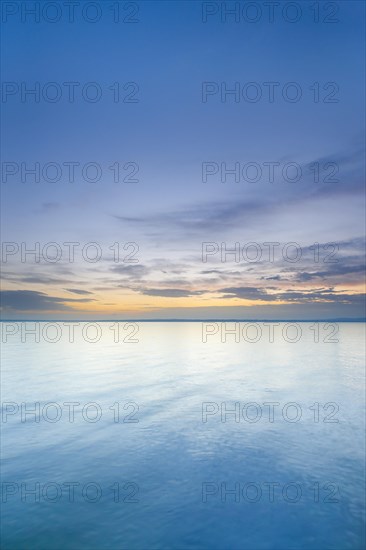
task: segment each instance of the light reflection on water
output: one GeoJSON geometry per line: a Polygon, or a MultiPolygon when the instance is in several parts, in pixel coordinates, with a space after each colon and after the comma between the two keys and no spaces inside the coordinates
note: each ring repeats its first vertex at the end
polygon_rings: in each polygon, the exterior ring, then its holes
{"type": "Polygon", "coordinates": [[[357,549],[363,547],[364,425],[364,324],[340,323],[337,343],[315,342],[309,323],[302,323],[302,336],[297,343],[288,343],[279,335],[272,344],[265,335],[255,344],[229,338],[223,344],[218,333],[203,344],[201,323],[140,323],[135,343],[114,343],[110,323],[101,323],[102,337],[96,344],[83,341],[77,329],[75,343],[69,343],[66,331],[58,343],[25,341],[14,335],[2,347],[2,403],[19,403],[19,410],[2,422],[2,479],[15,494],[9,494],[2,506],[3,547],[10,549],[170,549],[174,548],[227,549],[357,549]],[[30,414],[21,423],[21,403],[39,403],[41,412],[50,401],[61,405],[61,418],[56,422],[46,421],[55,416],[56,408],[49,408],[37,423],[30,414]],[[49,500],[41,494],[22,500],[21,482],[29,489],[55,482],[63,491],[60,499],[51,503],[57,489],[49,487],[49,500]],[[81,492],[90,481],[103,491],[99,501],[93,503],[93,486],[86,498],[81,492]],[[63,403],[76,403],[73,422],[69,421],[69,410],[63,403]],[[65,483],[76,482],[73,503],[65,483]],[[287,501],[295,496],[294,487],[303,491],[296,503],[287,501]],[[275,403],[273,422],[269,422],[269,402],[275,403]],[[82,407],[92,402],[98,405],[89,409],[85,419],[82,407]],[[238,413],[221,417],[221,411],[236,409],[238,413]],[[258,489],[263,492],[257,502],[250,502],[258,489]],[[100,408],[102,415],[97,422],[90,421],[100,408]],[[288,490],[288,500],[283,495],[283,488],[293,481],[288,490]],[[119,502],[115,502],[117,483],[120,490],[119,502]],[[302,417],[296,422],[290,421],[300,411],[302,417]],[[202,408],[210,413],[202,421],[202,408]],[[225,495],[224,485],[235,493],[225,495]],[[272,500],[268,483],[273,485],[272,500]],[[284,409],[289,402],[297,404],[284,409]]]}

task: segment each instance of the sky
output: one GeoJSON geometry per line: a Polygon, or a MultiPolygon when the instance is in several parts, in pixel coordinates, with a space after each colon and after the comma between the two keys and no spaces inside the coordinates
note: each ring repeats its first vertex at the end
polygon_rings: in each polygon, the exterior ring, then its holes
{"type": "Polygon", "coordinates": [[[2,119],[2,319],[356,319],[365,318],[364,283],[365,224],[364,31],[364,2],[280,2],[269,11],[267,2],[76,2],[72,18],[69,4],[62,2],[2,2],[2,119]]]}

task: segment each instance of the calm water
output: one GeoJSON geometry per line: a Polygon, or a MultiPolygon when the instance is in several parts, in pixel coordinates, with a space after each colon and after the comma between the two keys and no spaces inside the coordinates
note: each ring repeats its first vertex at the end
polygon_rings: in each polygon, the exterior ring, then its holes
{"type": "MultiPolygon", "coordinates": [[[[75,325],[75,340],[72,344],[61,322],[62,336],[57,343],[46,342],[56,335],[51,326],[38,343],[30,336],[22,343],[20,332],[3,344],[2,391],[3,412],[2,433],[2,544],[4,549],[280,549],[361,549],[364,545],[364,324],[342,323],[336,336],[319,324],[319,343],[310,324],[302,323],[299,341],[290,343],[282,335],[283,323],[271,344],[266,326],[257,342],[248,343],[241,334],[239,342],[228,336],[226,343],[220,341],[220,331],[203,342],[201,323],[141,323],[134,342],[114,342],[110,323],[100,323],[101,337],[97,343],[85,342],[80,333],[85,324],[75,325]],[[37,415],[25,413],[33,408],[37,415]]],[[[133,331],[121,325],[121,339],[133,331]]],[[[249,329],[245,338],[256,339],[254,329],[249,329]]],[[[295,340],[298,336],[290,326],[288,337],[295,340]]],[[[97,334],[92,326],[86,336],[91,339],[97,334]]]]}

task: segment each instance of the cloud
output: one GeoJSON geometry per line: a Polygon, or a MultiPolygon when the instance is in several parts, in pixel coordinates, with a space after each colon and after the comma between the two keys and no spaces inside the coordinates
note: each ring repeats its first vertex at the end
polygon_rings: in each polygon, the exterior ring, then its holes
{"type": "MultiPolygon", "coordinates": [[[[231,271],[229,270],[225,271],[225,270],[212,269],[210,270],[206,270],[200,271],[200,273],[205,275],[216,274],[220,276],[222,278],[227,278],[231,276],[237,277],[238,276],[242,276],[244,272],[245,271],[231,271]]],[[[248,269],[244,270],[248,271],[250,270],[248,269]]]]}
{"type": "Polygon", "coordinates": [[[145,276],[150,272],[150,269],[145,266],[140,264],[134,265],[119,265],[111,267],[111,271],[117,274],[130,279],[140,279],[145,276]]]}
{"type": "Polygon", "coordinates": [[[275,301],[279,298],[274,294],[268,294],[265,289],[259,289],[255,287],[250,287],[246,286],[244,287],[232,287],[220,289],[220,292],[225,293],[223,298],[237,298],[250,300],[275,301]]]}
{"type": "Polygon", "coordinates": [[[17,282],[35,284],[51,285],[52,284],[65,284],[76,283],[71,279],[50,277],[47,275],[40,274],[28,275],[24,276],[18,273],[10,272],[3,272],[1,277],[5,280],[8,280],[13,282],[17,282]]]}
{"type": "Polygon", "coordinates": [[[67,288],[65,290],[71,293],[82,295],[90,295],[93,293],[85,290],[77,289],[67,288]]]}
{"type": "Polygon", "coordinates": [[[362,143],[355,147],[350,147],[346,150],[339,152],[313,160],[303,166],[303,170],[312,174],[312,182],[314,185],[314,165],[317,163],[320,170],[320,182],[311,187],[311,193],[319,195],[339,195],[364,193],[364,144],[362,143]]]}
{"type": "Polygon", "coordinates": [[[0,291],[0,299],[1,307],[5,310],[28,311],[32,310],[37,311],[64,310],[70,309],[63,303],[75,302],[80,303],[93,301],[92,299],[86,298],[81,299],[63,298],[50,296],[42,292],[31,291],[27,290],[17,290],[13,291],[0,291]]]}
{"type": "Polygon", "coordinates": [[[350,146],[348,150],[305,162],[301,166],[302,175],[300,180],[293,183],[283,182],[283,176],[279,174],[280,181],[276,181],[265,188],[269,191],[263,194],[263,185],[257,187],[258,191],[251,189],[251,197],[248,198],[247,186],[244,197],[237,193],[235,198],[226,201],[206,202],[196,203],[168,212],[147,213],[142,216],[126,216],[113,214],[114,218],[130,226],[135,226],[144,231],[145,236],[149,236],[155,238],[164,236],[166,240],[176,238],[181,239],[182,231],[190,237],[209,233],[213,234],[240,226],[241,230],[246,227],[252,229],[255,223],[261,224],[271,216],[276,220],[280,213],[294,207],[299,207],[306,202],[335,198],[341,201],[343,197],[352,197],[364,194],[363,151],[358,144],[350,146]],[[318,163],[320,173],[318,182],[314,176],[314,163],[318,163]],[[339,172],[332,174],[333,168],[335,172],[339,166],[339,172]]]}
{"type": "Polygon", "coordinates": [[[179,275],[185,272],[188,266],[189,261],[185,261],[185,263],[172,261],[167,258],[155,258],[151,260],[151,271],[161,271],[164,273],[177,274],[179,275]]]}
{"type": "Polygon", "coordinates": [[[148,289],[140,290],[141,294],[150,296],[171,297],[175,298],[188,297],[203,294],[208,291],[203,290],[201,291],[194,291],[190,290],[162,288],[163,289],[148,289]]]}
{"type": "Polygon", "coordinates": [[[347,303],[354,303],[361,304],[365,302],[365,294],[350,294],[346,292],[336,291],[331,288],[323,289],[297,290],[290,289],[286,291],[277,290],[277,292],[272,293],[268,293],[266,289],[259,289],[255,287],[232,287],[220,289],[220,292],[225,293],[221,298],[236,298],[256,301],[257,300],[272,302],[277,301],[306,303],[307,302],[324,302],[347,303]]]}
{"type": "Polygon", "coordinates": [[[302,282],[308,281],[317,278],[329,278],[342,276],[343,277],[346,275],[364,273],[365,271],[365,264],[352,266],[348,265],[344,265],[340,264],[334,264],[328,269],[322,271],[306,272],[301,272],[297,274],[296,279],[297,281],[302,282]]]}
{"type": "Polygon", "coordinates": [[[283,279],[281,277],[280,275],[277,275],[273,276],[261,277],[261,280],[274,280],[278,281],[283,279]]]}
{"type": "Polygon", "coordinates": [[[177,211],[168,213],[164,212],[146,216],[139,218],[133,218],[116,215],[112,217],[122,222],[129,224],[135,223],[146,228],[160,228],[160,233],[156,233],[156,236],[168,231],[179,230],[179,236],[182,230],[186,233],[191,233],[223,230],[233,226],[244,219],[248,222],[261,213],[270,212],[272,201],[264,202],[261,197],[257,200],[249,200],[224,203],[220,202],[214,203],[202,203],[197,205],[193,205],[177,211]]]}

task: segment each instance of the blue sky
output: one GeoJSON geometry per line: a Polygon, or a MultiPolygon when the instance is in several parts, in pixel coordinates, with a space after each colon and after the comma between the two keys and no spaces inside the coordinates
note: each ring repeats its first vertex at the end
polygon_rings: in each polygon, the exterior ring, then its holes
{"type": "MultiPolygon", "coordinates": [[[[273,22],[269,22],[263,2],[259,2],[263,15],[257,23],[221,19],[222,2],[206,3],[218,11],[202,22],[202,2],[136,2],[136,23],[114,22],[109,2],[99,3],[102,18],[94,24],[84,20],[77,9],[74,23],[70,23],[61,1],[61,20],[53,24],[43,16],[38,24],[29,16],[22,22],[23,2],[16,3],[20,10],[3,23],[2,90],[3,135],[2,148],[2,242],[15,244],[19,251],[7,256],[3,268],[3,318],[297,318],[358,318],[364,316],[363,283],[364,245],[364,4],[360,2],[338,2],[337,23],[321,22],[328,13],[320,1],[320,22],[316,23],[309,2],[298,2],[303,14],[296,23],[286,21],[282,11],[288,2],[281,2],[273,22]],[[273,263],[264,254],[257,263],[215,254],[202,262],[202,242],[225,243],[228,249],[255,241],[265,252],[264,242],[279,242],[273,263]],[[229,94],[223,102],[219,92],[202,99],[203,82],[242,91],[250,81],[263,95],[256,103],[229,94]],[[21,256],[22,242],[29,249],[55,241],[63,253],[58,263],[21,256]],[[255,182],[229,176],[221,182],[222,162],[228,168],[256,163],[263,175],[255,182]],[[20,94],[22,87],[33,88],[38,81],[41,92],[50,82],[63,91],[59,101],[53,102],[20,94]],[[113,261],[112,244],[138,244],[137,262],[113,261]],[[89,242],[97,242],[103,256],[95,263],[86,261],[80,250],[89,242]],[[281,250],[293,241],[302,249],[299,262],[285,261],[281,250]],[[102,174],[98,182],[86,181],[81,169],[89,162],[99,165],[102,174]],[[97,103],[85,100],[80,90],[92,81],[103,94],[97,103]],[[50,163],[62,167],[61,176],[53,183],[42,177],[42,168],[50,163]],[[291,163],[302,170],[299,181],[285,181],[281,171],[291,163]],[[302,94],[298,102],[286,101],[281,93],[291,81],[302,94]],[[121,179],[134,170],[136,182],[113,181],[112,165],[120,164],[121,179]],[[63,242],[80,242],[74,263],[69,261],[63,242]],[[40,182],[24,175],[22,166],[30,168],[39,162],[40,182]],[[324,262],[327,243],[336,243],[335,262],[324,262]],[[218,167],[218,173],[202,181],[202,164],[218,167]],[[118,81],[122,98],[129,94],[136,102],[113,102],[118,81]],[[74,103],[69,102],[65,82],[76,82],[74,103]],[[274,181],[267,180],[268,163],[277,163],[274,181]],[[268,101],[268,82],[276,83],[274,101],[268,101]],[[74,182],[69,181],[69,162],[76,162],[74,182]],[[314,163],[319,163],[320,182],[314,181],[314,163]],[[313,243],[319,243],[319,261],[315,261],[313,243]],[[318,103],[313,100],[317,85],[320,94],[318,103]],[[6,95],[9,85],[20,91],[6,95]]],[[[131,8],[119,2],[124,17],[131,8]]]]}

